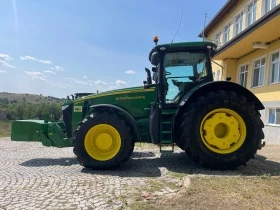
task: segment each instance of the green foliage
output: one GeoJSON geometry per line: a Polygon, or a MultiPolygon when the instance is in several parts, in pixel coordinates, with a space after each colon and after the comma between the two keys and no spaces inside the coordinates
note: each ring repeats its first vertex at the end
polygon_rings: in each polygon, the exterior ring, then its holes
{"type": "Polygon", "coordinates": [[[0,120],[0,137],[7,137],[11,135],[11,122],[6,120],[0,120]]]}
{"type": "Polygon", "coordinates": [[[0,98],[0,106],[3,110],[3,108],[7,108],[9,104],[9,102],[8,98],[0,98]]]}
{"type": "Polygon", "coordinates": [[[61,116],[61,112],[60,105],[56,103],[51,103],[47,104],[47,103],[38,104],[34,104],[23,102],[16,102],[18,103],[9,104],[8,108],[6,109],[7,113],[7,119],[10,120],[14,120],[35,119],[43,119],[47,118],[53,121],[57,121],[61,116]]]}
{"type": "Polygon", "coordinates": [[[6,120],[15,120],[36,119],[40,119],[42,120],[47,118],[51,121],[57,121],[61,116],[61,109],[59,103],[62,99],[55,98],[50,96],[44,97],[38,95],[26,94],[1,93],[0,93],[0,110],[6,113],[6,120]]]}

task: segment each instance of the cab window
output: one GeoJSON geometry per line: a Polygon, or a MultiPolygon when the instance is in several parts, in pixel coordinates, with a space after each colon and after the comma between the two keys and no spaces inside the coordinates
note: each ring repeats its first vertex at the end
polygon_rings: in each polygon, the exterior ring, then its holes
{"type": "Polygon", "coordinates": [[[204,53],[188,52],[179,52],[175,53],[169,53],[165,55],[164,60],[164,65],[163,74],[165,82],[165,88],[166,92],[165,103],[176,103],[179,99],[181,95],[191,89],[194,85],[194,83],[200,80],[207,75],[206,66],[206,57],[204,53]]]}

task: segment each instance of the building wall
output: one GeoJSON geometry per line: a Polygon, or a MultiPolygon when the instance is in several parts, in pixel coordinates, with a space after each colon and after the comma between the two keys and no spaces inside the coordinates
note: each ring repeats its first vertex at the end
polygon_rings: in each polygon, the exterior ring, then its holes
{"type": "MultiPolygon", "coordinates": [[[[230,26],[230,33],[229,40],[230,40],[235,37],[234,32],[234,22],[235,18],[239,13],[243,12],[242,25],[242,31],[248,27],[246,24],[247,17],[246,13],[247,9],[247,6],[254,0],[241,0],[243,1],[238,1],[238,2],[228,14],[228,16],[227,16],[221,20],[220,21],[216,26],[212,28],[210,32],[207,36],[207,40],[208,39],[212,41],[215,41],[215,37],[217,33],[221,32],[220,44],[218,44],[218,48],[226,43],[223,42],[224,31],[224,28],[229,22],[230,26]]],[[[263,8],[264,0],[257,0],[256,6],[256,21],[264,15],[263,10],[263,8]]],[[[276,0],[276,5],[280,5],[280,0],[276,0]]]]}
{"type": "Polygon", "coordinates": [[[269,109],[272,108],[280,108],[280,101],[270,101],[268,102],[263,102],[263,105],[267,108],[264,108],[266,109],[261,111],[262,120],[264,123],[264,129],[265,139],[266,143],[273,144],[280,144],[280,125],[275,125],[269,124],[269,109]]]}
{"type": "MultiPolygon", "coordinates": [[[[265,127],[264,126],[265,139],[268,144],[280,144],[280,125],[279,120],[277,124],[270,123],[271,110],[276,110],[280,111],[280,82],[275,84],[270,84],[269,81],[271,69],[271,53],[276,51],[280,51],[280,38],[278,40],[268,45],[268,49],[258,49],[254,50],[249,54],[242,57],[236,59],[228,58],[222,61],[215,61],[223,66],[223,75],[220,75],[220,78],[217,77],[217,71],[222,69],[221,67],[215,64],[212,65],[215,80],[225,80],[226,77],[231,77],[233,82],[240,83],[239,78],[239,72],[241,65],[248,64],[247,83],[246,87],[258,97],[265,107],[265,110],[261,110],[261,117],[264,123],[265,127]],[[254,65],[255,59],[265,58],[264,79],[264,85],[257,87],[253,87],[254,65]]],[[[242,30],[246,29],[246,13],[247,5],[252,1],[244,0],[238,2],[231,11],[229,11],[227,16],[222,19],[214,28],[212,28],[207,37],[207,39],[214,41],[218,32],[221,32],[220,42],[223,46],[223,38],[224,28],[226,24],[230,23],[230,33],[229,40],[234,38],[234,22],[236,15],[243,11],[243,15],[242,30]]],[[[257,0],[256,21],[264,15],[263,10],[263,0],[257,0]]],[[[276,0],[276,5],[280,5],[280,0],[276,0]]],[[[277,26],[274,30],[278,30],[277,26]]],[[[279,31],[279,38],[280,36],[280,29],[279,31]]],[[[278,113],[278,119],[280,116],[278,113]]]]}
{"type": "Polygon", "coordinates": [[[262,120],[263,120],[265,127],[264,126],[265,139],[268,144],[280,144],[280,124],[269,124],[269,109],[280,109],[280,83],[272,84],[269,83],[269,80],[271,68],[271,53],[276,51],[280,51],[280,40],[272,44],[266,49],[259,49],[252,53],[246,56],[239,59],[227,59],[223,62],[225,69],[225,75],[232,77],[233,82],[239,83],[239,67],[244,64],[248,64],[248,75],[247,84],[246,88],[247,88],[256,95],[263,104],[266,109],[261,111],[262,120]],[[253,69],[254,61],[259,58],[265,58],[264,81],[263,86],[259,87],[252,87],[253,69]]]}
{"type": "Polygon", "coordinates": [[[224,67],[223,61],[215,61],[216,63],[212,62],[212,65],[213,77],[215,81],[225,80],[224,75],[225,77],[225,73],[222,72],[224,72],[224,68],[223,65],[224,67]],[[218,63],[220,65],[215,64],[218,63]]]}
{"type": "Polygon", "coordinates": [[[248,75],[247,84],[246,88],[247,88],[251,91],[262,101],[270,101],[279,100],[280,102],[280,83],[274,84],[269,84],[269,74],[271,70],[271,53],[276,51],[280,51],[280,40],[272,44],[266,49],[260,49],[248,55],[237,60],[228,59],[224,61],[224,64],[226,71],[225,70],[227,76],[231,76],[233,82],[239,83],[239,78],[238,80],[239,72],[239,67],[244,64],[248,64],[248,75]],[[254,61],[259,58],[265,58],[264,86],[259,87],[252,87],[253,69],[254,61]]]}

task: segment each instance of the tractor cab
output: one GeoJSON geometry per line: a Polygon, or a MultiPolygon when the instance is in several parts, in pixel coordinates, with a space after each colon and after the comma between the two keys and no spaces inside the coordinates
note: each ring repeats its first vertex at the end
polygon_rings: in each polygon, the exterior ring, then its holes
{"type": "Polygon", "coordinates": [[[153,74],[152,78],[154,83],[151,82],[150,75],[150,71],[146,69],[147,75],[147,82],[143,83],[145,88],[154,87],[156,88],[156,100],[151,106],[151,113],[149,119],[149,132],[152,142],[156,144],[159,144],[161,151],[170,151],[170,145],[173,152],[173,147],[176,136],[174,136],[175,118],[180,110],[180,105],[184,98],[205,84],[213,81],[213,76],[211,66],[211,60],[210,56],[217,46],[210,42],[191,42],[157,45],[158,40],[156,36],[156,46],[151,51],[149,55],[149,60],[154,67],[152,68],[153,74]],[[167,150],[162,148],[168,148],[167,150]]]}
{"type": "MultiPolygon", "coordinates": [[[[211,66],[211,53],[216,49],[216,45],[211,42],[188,42],[186,43],[179,43],[159,45],[155,46],[150,53],[149,57],[150,63],[156,67],[152,67],[154,84],[158,91],[158,102],[164,107],[171,107],[177,105],[185,94],[194,88],[203,84],[213,81],[213,76],[211,66]]],[[[150,85],[147,81],[146,85],[147,89],[150,85]]]]}

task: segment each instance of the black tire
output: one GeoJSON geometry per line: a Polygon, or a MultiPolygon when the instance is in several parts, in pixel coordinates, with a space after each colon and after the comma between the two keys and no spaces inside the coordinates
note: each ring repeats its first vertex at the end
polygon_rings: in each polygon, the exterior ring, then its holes
{"type": "MultiPolygon", "coordinates": [[[[179,146],[184,149],[189,156],[197,163],[198,163],[204,167],[221,170],[233,169],[241,165],[245,165],[247,161],[254,157],[256,151],[262,147],[261,141],[264,137],[262,129],[264,125],[260,118],[260,113],[255,109],[254,105],[248,102],[246,98],[231,91],[219,91],[214,93],[213,92],[207,93],[207,95],[198,97],[195,102],[186,107],[180,121],[181,122],[179,130],[179,146]],[[217,147],[218,153],[215,149],[216,145],[207,144],[206,136],[208,131],[202,130],[206,127],[206,122],[205,118],[210,120],[214,119],[211,113],[216,113],[215,110],[230,110],[239,115],[244,123],[243,130],[246,130],[243,140],[238,143],[240,146],[234,145],[237,143],[230,144],[230,146],[238,148],[231,151],[223,153],[223,150],[217,147]]],[[[227,132],[231,134],[230,129],[244,133],[238,122],[238,129],[230,127],[227,132]]],[[[210,135],[214,136],[214,141],[220,140],[219,135],[218,138],[214,128],[213,130],[214,135],[209,131],[210,135]]],[[[226,118],[231,117],[223,113],[226,118]]],[[[213,127],[218,125],[213,124],[213,127]]],[[[225,138],[229,139],[227,135],[225,138]]]]}
{"type": "MultiPolygon", "coordinates": [[[[123,116],[113,111],[109,110],[99,110],[84,118],[84,121],[80,122],[74,134],[73,143],[74,148],[73,150],[77,158],[81,165],[88,168],[97,169],[114,169],[127,162],[131,155],[133,151],[134,147],[134,136],[132,130],[127,121],[123,116]],[[118,150],[116,154],[108,159],[104,160],[99,160],[101,159],[93,157],[87,152],[86,145],[86,136],[88,132],[94,133],[89,129],[99,125],[111,126],[119,133],[120,139],[120,148],[114,150],[118,150]]],[[[97,141],[103,140],[100,134],[97,140],[92,141],[97,141]]]]}

